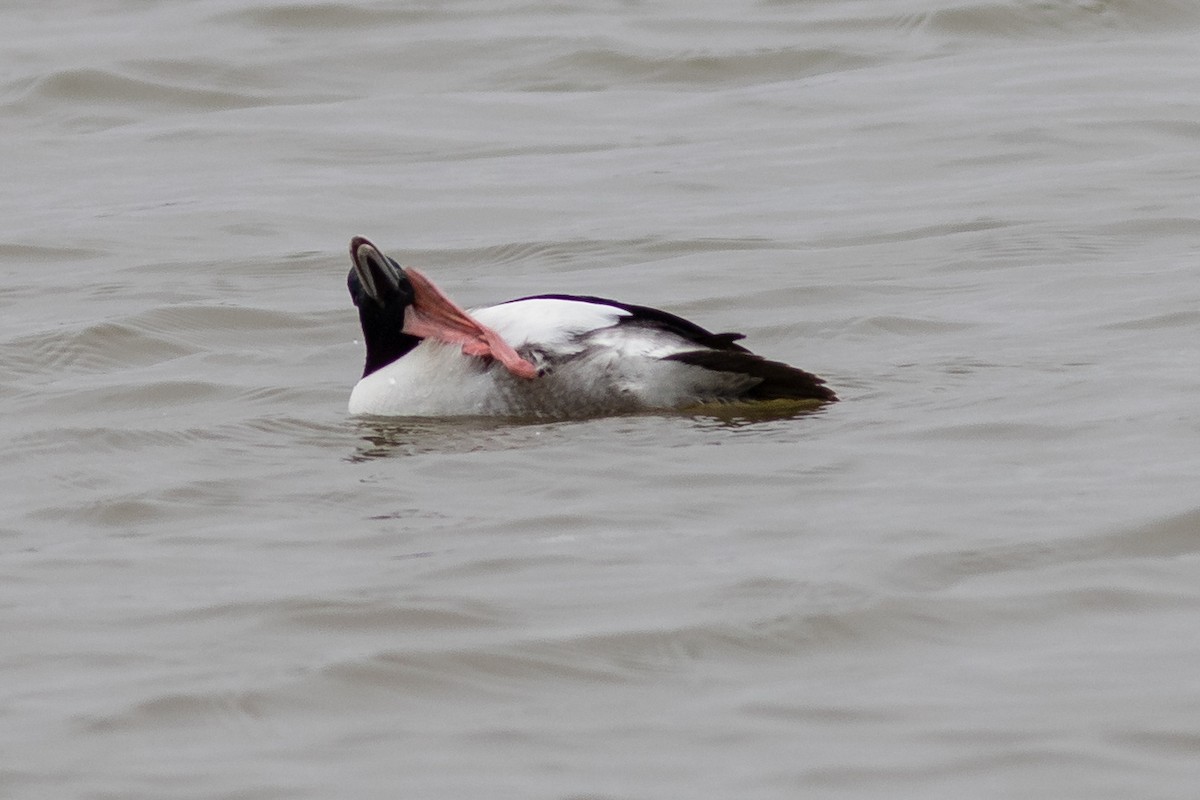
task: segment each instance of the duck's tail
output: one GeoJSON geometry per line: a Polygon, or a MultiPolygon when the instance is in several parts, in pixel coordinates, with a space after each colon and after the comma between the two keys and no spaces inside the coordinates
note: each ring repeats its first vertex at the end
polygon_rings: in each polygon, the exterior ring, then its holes
{"type": "Polygon", "coordinates": [[[781,399],[802,400],[809,399],[832,403],[838,399],[835,393],[826,386],[822,378],[805,371],[780,362],[771,361],[753,353],[742,350],[723,349],[689,351],[666,356],[664,360],[677,361],[715,371],[740,374],[759,380],[742,394],[741,399],[752,400],[776,400],[781,399]]]}

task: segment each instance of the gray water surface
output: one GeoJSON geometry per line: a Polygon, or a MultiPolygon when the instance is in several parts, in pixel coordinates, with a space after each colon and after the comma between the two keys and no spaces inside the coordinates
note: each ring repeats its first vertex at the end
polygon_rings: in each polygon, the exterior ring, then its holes
{"type": "Polygon", "coordinates": [[[1200,205],[1200,5],[1159,0],[683,3],[114,3],[0,8],[0,175],[6,188],[0,247],[0,794],[15,798],[924,798],[1187,798],[1200,783],[1200,416],[1200,205]],[[667,414],[549,423],[353,420],[344,405],[362,366],[361,334],[344,285],[353,234],[364,234],[471,306],[539,292],[591,293],[664,308],[716,330],[743,330],[754,350],[823,375],[844,399],[812,415],[667,414]]]}

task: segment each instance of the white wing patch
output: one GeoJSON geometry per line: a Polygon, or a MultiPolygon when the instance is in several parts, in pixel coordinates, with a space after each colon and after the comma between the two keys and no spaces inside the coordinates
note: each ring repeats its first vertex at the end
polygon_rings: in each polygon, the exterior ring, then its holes
{"type": "Polygon", "coordinates": [[[588,332],[614,326],[621,318],[630,316],[631,312],[612,306],[574,300],[540,298],[511,302],[469,311],[481,323],[494,329],[509,344],[517,350],[529,344],[550,352],[560,348],[567,352],[578,352],[577,339],[588,332]]]}
{"type": "Polygon", "coordinates": [[[633,323],[620,326],[611,326],[590,332],[584,338],[588,347],[607,348],[620,357],[628,357],[660,359],[670,355],[691,350],[701,349],[699,345],[682,338],[677,334],[653,326],[633,323]]]}

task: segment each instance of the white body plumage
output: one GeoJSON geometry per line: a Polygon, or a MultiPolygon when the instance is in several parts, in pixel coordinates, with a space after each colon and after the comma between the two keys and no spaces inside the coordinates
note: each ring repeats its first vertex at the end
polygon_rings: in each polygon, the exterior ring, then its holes
{"type": "Polygon", "coordinates": [[[471,316],[499,333],[518,353],[539,368],[539,376],[530,380],[513,375],[497,361],[463,354],[461,346],[425,339],[405,356],[359,380],[351,395],[349,409],[352,414],[399,416],[509,415],[514,416],[579,416],[671,408],[729,399],[756,383],[757,379],[738,373],[714,371],[663,357],[697,350],[696,343],[665,329],[628,323],[632,313],[626,309],[579,300],[536,298],[471,310],[471,316]]]}

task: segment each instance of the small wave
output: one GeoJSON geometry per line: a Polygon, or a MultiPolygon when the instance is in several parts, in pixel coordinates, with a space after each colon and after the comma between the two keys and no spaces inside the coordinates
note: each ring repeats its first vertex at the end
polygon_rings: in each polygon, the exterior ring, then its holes
{"type": "Polygon", "coordinates": [[[330,30],[371,28],[381,26],[412,24],[453,17],[453,12],[433,5],[410,8],[372,8],[340,3],[283,3],[266,7],[249,8],[220,14],[212,19],[216,22],[231,23],[275,31],[280,30],[325,32],[330,30]]]}
{"type": "Polygon", "coordinates": [[[310,334],[317,344],[326,343],[327,325],[321,316],[234,305],[179,304],[161,306],[113,320],[94,323],[68,330],[56,330],[21,336],[0,343],[0,354],[8,365],[10,374],[35,379],[36,383],[59,380],[65,376],[110,373],[123,369],[146,367],[207,352],[217,362],[228,361],[232,351],[241,354],[232,366],[257,358],[256,351],[247,349],[246,342],[261,341],[264,347],[281,338],[294,342],[310,334]]]}
{"type": "Polygon", "coordinates": [[[81,262],[107,254],[103,251],[87,248],[38,245],[32,245],[8,242],[0,244],[0,259],[17,261],[22,263],[31,262],[39,263],[50,262],[81,262]]]}
{"type": "Polygon", "coordinates": [[[7,450],[11,456],[38,454],[45,455],[61,452],[64,441],[72,443],[76,448],[95,453],[138,453],[148,448],[163,447],[186,447],[202,440],[212,440],[211,431],[200,431],[192,429],[170,430],[138,429],[107,427],[64,427],[51,430],[35,431],[14,437],[7,450]]]}
{"type": "MultiPolygon", "coordinates": [[[[198,59],[187,60],[147,59],[99,66],[64,69],[14,81],[4,87],[5,102],[0,107],[13,117],[25,116],[41,123],[48,119],[68,121],[75,129],[94,131],[107,129],[169,114],[222,111],[283,104],[327,101],[329,97],[300,89],[267,69],[234,68],[221,63],[198,59]]],[[[191,136],[194,132],[176,132],[176,136],[191,136]]]]}
{"type": "Polygon", "coordinates": [[[1135,319],[1100,325],[1100,329],[1117,331],[1162,330],[1179,329],[1190,335],[1200,328],[1200,310],[1182,311],[1153,314],[1135,319]]]}
{"type": "MultiPolygon", "coordinates": [[[[351,427],[344,423],[323,423],[308,419],[271,416],[209,426],[170,427],[168,423],[156,428],[151,424],[140,427],[128,426],[99,427],[71,426],[31,431],[14,436],[5,451],[10,457],[61,453],[65,441],[80,450],[97,453],[137,453],[154,448],[184,448],[202,443],[222,442],[257,446],[264,441],[282,440],[289,446],[310,442],[343,444],[351,437],[351,427]]],[[[188,392],[194,390],[194,384],[187,384],[188,392]]]]}
{"type": "Polygon", "coordinates": [[[533,91],[564,91],[597,90],[632,84],[683,87],[733,87],[788,80],[827,73],[860,68],[871,63],[869,59],[847,51],[828,49],[766,49],[757,51],[725,53],[700,51],[650,55],[628,52],[611,45],[606,47],[585,49],[565,55],[555,56],[540,64],[523,65],[521,69],[499,74],[494,80],[499,88],[533,91]],[[535,75],[554,77],[530,78],[535,75]]]}
{"type": "Polygon", "coordinates": [[[266,695],[258,692],[231,692],[215,690],[211,692],[177,693],[164,693],[135,703],[123,710],[105,714],[88,715],[79,720],[83,728],[90,733],[96,733],[129,730],[165,729],[178,730],[180,726],[194,727],[213,725],[224,728],[239,721],[260,720],[268,716],[266,695]]]}
{"type": "Polygon", "coordinates": [[[980,326],[976,323],[893,315],[879,315],[849,321],[843,331],[843,335],[851,335],[868,336],[874,339],[881,334],[905,336],[923,336],[941,333],[955,333],[974,329],[980,326]]]}
{"type": "Polygon", "coordinates": [[[966,3],[907,15],[902,18],[905,28],[958,37],[1023,38],[1071,37],[1109,30],[1156,30],[1200,24],[1200,5],[1182,0],[1071,0],[1051,3],[1038,0],[1009,0],[1002,2],[966,3]]]}
{"type": "Polygon", "coordinates": [[[526,242],[513,242],[471,251],[468,263],[498,266],[518,265],[524,267],[535,265],[539,267],[554,267],[571,263],[580,257],[583,252],[590,251],[600,255],[605,249],[595,244],[544,241],[538,242],[528,241],[526,242]]]}
{"type": "MultiPolygon", "coordinates": [[[[1107,534],[1066,538],[1036,546],[1023,542],[1017,545],[955,550],[910,558],[894,575],[901,583],[920,586],[924,589],[942,589],[969,579],[1001,573],[1038,570],[1065,565],[1119,559],[1170,558],[1193,556],[1200,551],[1200,510],[1194,510],[1153,522],[1111,532],[1107,534]]],[[[1114,593],[1108,600],[1129,594],[1128,603],[1137,603],[1139,594],[1148,601],[1154,597],[1147,591],[1123,592],[1113,587],[1105,587],[1114,593]]]]}
{"type": "Polygon", "coordinates": [[[376,630],[381,629],[393,634],[405,630],[416,632],[495,628],[499,622],[499,615],[485,606],[472,607],[465,601],[450,608],[438,603],[408,603],[400,604],[375,601],[342,601],[324,602],[302,601],[277,610],[285,624],[312,631],[376,630]]]}
{"type": "Polygon", "coordinates": [[[61,331],[18,338],[5,343],[0,352],[6,351],[5,358],[11,370],[24,375],[53,375],[108,372],[118,368],[151,365],[198,352],[197,348],[126,322],[103,322],[72,331],[61,331]]]}
{"type": "Polygon", "coordinates": [[[317,324],[307,316],[290,312],[240,305],[220,304],[178,304],[152,309],[130,317],[130,323],[143,330],[160,334],[171,332],[187,333],[189,341],[206,332],[225,338],[231,334],[306,330],[317,324]]]}
{"type": "Polygon", "coordinates": [[[346,659],[322,669],[323,678],[359,688],[408,691],[416,684],[428,689],[453,692],[468,688],[492,691],[539,680],[572,681],[590,684],[632,683],[678,674],[694,662],[718,660],[759,662],[774,657],[791,658],[798,648],[832,648],[888,638],[902,639],[921,634],[939,623],[924,604],[901,600],[887,601],[858,598],[833,611],[792,606],[773,615],[737,622],[706,621],[675,626],[634,628],[607,632],[547,633],[534,640],[496,643],[476,632],[449,636],[476,640],[475,644],[438,646],[435,641],[403,650],[390,650],[346,659]]]}
{"type": "Polygon", "coordinates": [[[208,404],[221,397],[228,391],[224,384],[212,381],[181,379],[173,379],[111,385],[93,388],[81,388],[74,394],[72,401],[76,406],[76,411],[80,412],[100,406],[116,409],[143,410],[154,408],[169,408],[177,410],[186,406],[208,404]]]}
{"type": "Polygon", "coordinates": [[[431,453],[474,453],[544,445],[562,440],[564,428],[578,423],[487,418],[429,419],[379,418],[358,420],[357,425],[360,442],[354,453],[346,458],[352,462],[365,462],[380,459],[413,456],[431,453]]]}
{"type": "Polygon", "coordinates": [[[429,691],[458,691],[469,689],[486,692],[502,692],[513,686],[540,679],[573,680],[589,684],[622,682],[622,675],[629,677],[628,669],[614,669],[611,665],[578,658],[572,652],[543,644],[523,649],[519,647],[456,649],[428,652],[414,651],[390,651],[345,661],[323,669],[322,677],[335,683],[353,687],[356,693],[368,689],[389,691],[423,689],[429,691]]]}
{"type": "Polygon", "coordinates": [[[839,237],[835,239],[817,239],[810,243],[812,247],[834,248],[896,243],[982,232],[1011,227],[1022,223],[1007,220],[988,218],[978,218],[956,222],[902,229],[879,233],[860,234],[849,237],[839,237]]]}
{"type": "Polygon", "coordinates": [[[253,107],[268,102],[267,98],[245,93],[170,82],[148,75],[124,74],[113,69],[79,68],[55,72],[31,82],[20,100],[10,104],[10,109],[17,111],[41,110],[46,104],[67,106],[78,109],[82,106],[108,106],[118,108],[147,107],[157,111],[212,110],[253,107]]]}

